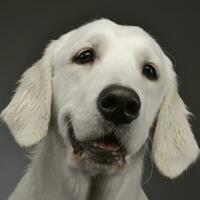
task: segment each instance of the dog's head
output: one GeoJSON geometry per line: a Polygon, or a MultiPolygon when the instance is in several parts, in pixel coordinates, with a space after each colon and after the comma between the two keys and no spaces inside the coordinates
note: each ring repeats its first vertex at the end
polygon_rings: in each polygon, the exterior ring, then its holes
{"type": "Polygon", "coordinates": [[[29,146],[37,143],[47,134],[52,113],[54,113],[61,136],[66,146],[67,163],[72,167],[92,173],[113,173],[124,170],[131,159],[145,144],[148,138],[150,129],[156,118],[157,120],[153,142],[152,157],[161,173],[172,178],[182,173],[198,156],[199,150],[187,119],[189,113],[179,95],[177,89],[176,75],[170,61],[155,41],[144,31],[140,28],[131,26],[120,26],[108,20],[103,19],[88,24],[68,33],[50,44],[44,54],[43,58],[25,72],[11,102],[3,111],[1,116],[10,128],[16,141],[22,146],[29,146]]]}

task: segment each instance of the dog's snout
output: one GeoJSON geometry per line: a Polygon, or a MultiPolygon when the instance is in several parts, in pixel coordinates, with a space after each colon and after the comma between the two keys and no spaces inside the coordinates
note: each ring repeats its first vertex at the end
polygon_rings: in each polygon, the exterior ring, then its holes
{"type": "Polygon", "coordinates": [[[102,115],[106,120],[111,121],[116,124],[130,123],[131,122],[135,119],[136,119],[139,113],[140,107],[141,105],[140,100],[138,95],[135,91],[130,88],[118,85],[111,85],[107,87],[100,93],[100,94],[97,101],[97,106],[99,110],[102,115]]]}

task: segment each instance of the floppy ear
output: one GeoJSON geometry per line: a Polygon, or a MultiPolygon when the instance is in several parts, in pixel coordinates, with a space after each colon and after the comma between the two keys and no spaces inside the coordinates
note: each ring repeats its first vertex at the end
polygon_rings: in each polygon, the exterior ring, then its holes
{"type": "Polygon", "coordinates": [[[8,106],[3,110],[1,114],[1,118],[6,122],[14,137],[18,144],[22,146],[28,146],[32,145],[36,143],[44,137],[47,133],[50,119],[51,105],[52,92],[51,79],[51,59],[49,51],[50,47],[48,47],[42,59],[40,60],[25,72],[22,77],[16,90],[16,92],[8,106]]]}
{"type": "Polygon", "coordinates": [[[179,95],[177,89],[176,78],[174,74],[174,79],[169,87],[168,93],[164,99],[159,112],[156,126],[154,136],[152,150],[152,155],[155,163],[161,173],[166,176],[170,178],[174,178],[178,176],[193,162],[194,162],[199,154],[199,149],[194,137],[193,133],[192,133],[190,125],[188,121],[188,117],[190,114],[186,108],[186,107],[179,95]]]}

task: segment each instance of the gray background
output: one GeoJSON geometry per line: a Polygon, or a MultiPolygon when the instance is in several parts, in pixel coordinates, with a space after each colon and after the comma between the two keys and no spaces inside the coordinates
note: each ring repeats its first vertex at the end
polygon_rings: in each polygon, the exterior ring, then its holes
{"type": "MultiPolygon", "coordinates": [[[[124,0],[122,2],[115,0],[106,1],[102,0],[91,1],[87,0],[81,1],[72,0],[58,1],[44,1],[39,2],[26,0],[22,1],[1,1],[0,2],[0,111],[8,103],[16,82],[19,78],[23,71],[40,58],[41,53],[49,41],[84,23],[96,18],[104,17],[109,18],[119,23],[141,26],[156,38],[163,48],[165,50],[171,54],[176,64],[175,69],[179,76],[180,93],[187,104],[195,116],[191,121],[194,132],[199,144],[200,140],[199,130],[200,108],[199,76],[200,72],[199,60],[200,32],[200,6],[194,1],[183,2],[183,0],[165,1],[157,0],[153,1],[147,0],[136,1],[132,0],[128,1],[124,0]]],[[[144,186],[146,192],[151,200],[195,200],[200,199],[200,164],[199,162],[194,165],[178,179],[172,181],[159,175],[154,166],[153,169],[153,176],[144,186]]],[[[6,200],[9,193],[13,190],[23,173],[28,160],[25,155],[25,151],[19,148],[14,142],[5,125],[1,124],[0,127],[0,200],[6,200]]],[[[145,182],[151,174],[151,165],[148,161],[145,166],[145,182]]]]}

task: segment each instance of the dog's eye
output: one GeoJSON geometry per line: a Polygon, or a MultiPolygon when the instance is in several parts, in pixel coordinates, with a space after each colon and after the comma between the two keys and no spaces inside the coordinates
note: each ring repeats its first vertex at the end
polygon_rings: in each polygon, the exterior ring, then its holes
{"type": "Polygon", "coordinates": [[[87,49],[83,51],[76,55],[73,59],[74,62],[78,64],[82,64],[91,63],[95,60],[95,54],[93,49],[87,49]]]}
{"type": "Polygon", "coordinates": [[[142,72],[148,79],[153,80],[157,80],[158,78],[156,67],[152,64],[148,64],[150,63],[146,64],[143,66],[142,72]]]}

